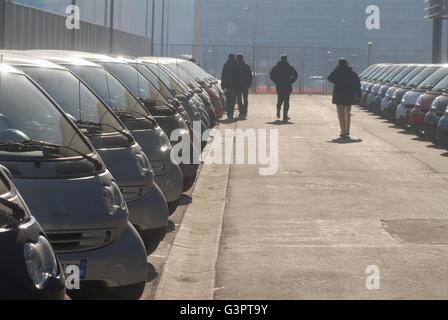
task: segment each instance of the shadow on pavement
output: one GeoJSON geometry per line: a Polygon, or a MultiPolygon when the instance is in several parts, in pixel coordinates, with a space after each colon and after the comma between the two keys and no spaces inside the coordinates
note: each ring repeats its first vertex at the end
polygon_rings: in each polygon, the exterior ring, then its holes
{"type": "Polygon", "coordinates": [[[191,196],[183,194],[180,199],[179,201],[179,205],[182,206],[188,205],[192,203],[193,200],[191,196]]]}
{"type": "Polygon", "coordinates": [[[275,125],[279,126],[286,125],[294,125],[295,123],[290,121],[286,122],[284,122],[280,120],[277,120],[272,122],[268,122],[265,124],[271,125],[275,125]]]}
{"type": "Polygon", "coordinates": [[[448,152],[441,154],[442,157],[447,157],[448,159],[448,152]]]}
{"type": "Polygon", "coordinates": [[[328,143],[339,144],[349,144],[362,143],[363,141],[362,139],[358,139],[344,138],[339,138],[328,141],[328,143]]]}
{"type": "Polygon", "coordinates": [[[147,280],[147,282],[150,282],[158,278],[159,275],[154,266],[150,263],[148,263],[147,280]]]}

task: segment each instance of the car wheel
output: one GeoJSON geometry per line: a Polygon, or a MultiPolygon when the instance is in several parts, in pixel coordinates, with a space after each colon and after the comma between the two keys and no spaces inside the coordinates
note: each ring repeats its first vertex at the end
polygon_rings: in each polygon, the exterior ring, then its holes
{"type": "Polygon", "coordinates": [[[186,192],[190,190],[194,185],[196,181],[197,175],[197,174],[194,176],[188,177],[184,177],[184,187],[183,191],[186,192]]]}
{"type": "Polygon", "coordinates": [[[155,252],[159,246],[160,245],[160,241],[155,241],[153,242],[149,242],[145,243],[145,245],[147,256],[149,256],[155,252]]]}
{"type": "Polygon", "coordinates": [[[176,211],[180,203],[180,199],[177,200],[172,202],[168,202],[169,216],[173,215],[176,211]]]}

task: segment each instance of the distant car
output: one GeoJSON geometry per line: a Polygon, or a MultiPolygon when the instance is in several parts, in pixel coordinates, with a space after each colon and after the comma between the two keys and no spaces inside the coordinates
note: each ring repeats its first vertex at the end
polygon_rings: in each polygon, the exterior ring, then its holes
{"type": "Polygon", "coordinates": [[[439,144],[448,149],[448,108],[447,108],[444,115],[441,118],[438,124],[437,133],[437,137],[439,144]]]}
{"type": "Polygon", "coordinates": [[[0,300],[65,300],[65,285],[63,272],[48,239],[37,221],[31,215],[27,206],[8,176],[9,172],[5,167],[0,166],[0,300]]]}
{"type": "Polygon", "coordinates": [[[389,72],[390,68],[394,67],[394,65],[386,64],[382,65],[381,65],[376,68],[374,73],[368,77],[368,78],[361,82],[362,95],[360,103],[360,107],[367,108],[368,104],[368,97],[373,87],[378,79],[389,72]]]}
{"type": "Polygon", "coordinates": [[[429,68],[428,70],[427,77],[422,76],[423,80],[416,87],[409,91],[404,95],[402,100],[396,111],[396,123],[400,126],[405,128],[409,128],[409,122],[411,111],[416,105],[421,95],[428,91],[432,90],[438,83],[448,75],[448,66],[440,66],[433,69],[429,68]]]}
{"type": "Polygon", "coordinates": [[[410,112],[409,121],[409,125],[412,131],[416,132],[419,135],[426,135],[431,140],[435,140],[432,131],[431,116],[437,117],[437,102],[433,111],[432,107],[437,97],[444,94],[444,93],[448,93],[448,75],[440,82],[434,87],[427,92],[421,95],[418,100],[414,108],[410,112]],[[429,130],[428,134],[424,131],[429,130]],[[429,114],[427,118],[428,112],[429,114]]]}
{"type": "Polygon", "coordinates": [[[396,109],[400,102],[403,96],[396,92],[406,87],[407,87],[410,82],[422,71],[427,67],[424,65],[419,65],[414,68],[405,76],[395,84],[388,88],[381,102],[380,111],[382,115],[390,121],[395,121],[396,109]]]}
{"type": "Polygon", "coordinates": [[[433,102],[429,111],[425,116],[424,123],[424,133],[427,139],[434,143],[438,143],[438,134],[437,132],[440,120],[444,115],[448,107],[448,97],[447,93],[437,97],[433,102]]]}

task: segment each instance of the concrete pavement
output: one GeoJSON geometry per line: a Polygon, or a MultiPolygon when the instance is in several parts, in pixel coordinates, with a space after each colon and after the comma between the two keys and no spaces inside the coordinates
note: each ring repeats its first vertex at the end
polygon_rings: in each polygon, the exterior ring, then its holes
{"type": "MultiPolygon", "coordinates": [[[[339,131],[336,112],[328,97],[316,97],[300,96],[292,98],[291,124],[281,125],[275,122],[275,96],[251,96],[250,120],[237,123],[236,127],[278,129],[280,166],[278,174],[274,176],[259,176],[258,166],[230,166],[222,230],[216,230],[216,225],[210,228],[221,234],[214,278],[213,299],[405,299],[448,298],[448,215],[447,211],[448,169],[448,153],[403,132],[385,121],[354,107],[352,136],[358,143],[341,144],[331,141],[338,137],[339,131]],[[371,265],[379,270],[380,290],[368,290],[366,269],[371,265]]],[[[193,201],[201,205],[201,198],[193,196],[193,201]]],[[[183,260],[173,255],[173,259],[182,264],[183,260]]],[[[171,289],[175,291],[176,281],[170,283],[171,289]]],[[[221,125],[221,130],[235,125],[221,125]]],[[[196,212],[187,210],[186,217],[196,212]]]]}

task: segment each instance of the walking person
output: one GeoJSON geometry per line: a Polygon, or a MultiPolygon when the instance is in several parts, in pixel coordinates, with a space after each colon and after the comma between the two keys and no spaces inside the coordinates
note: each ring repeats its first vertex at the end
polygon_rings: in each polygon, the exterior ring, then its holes
{"type": "Polygon", "coordinates": [[[237,76],[237,69],[236,58],[235,54],[229,54],[228,59],[224,66],[222,71],[221,84],[222,89],[225,90],[227,101],[227,107],[226,105],[228,119],[233,121],[234,117],[234,111],[236,102],[237,76]]]}
{"type": "Polygon", "coordinates": [[[281,117],[282,105],[283,107],[283,122],[287,123],[289,119],[290,100],[290,96],[292,92],[292,86],[298,79],[298,74],[296,70],[289,64],[287,55],[282,55],[279,62],[277,64],[272,70],[269,76],[276,86],[278,98],[277,109],[277,118],[280,119],[281,117]]]}
{"type": "Polygon", "coordinates": [[[328,78],[329,81],[334,84],[333,97],[333,104],[337,105],[337,109],[341,130],[341,138],[350,139],[351,119],[351,111],[352,105],[356,105],[362,97],[360,78],[349,65],[348,61],[344,58],[341,58],[338,65],[328,78]]]}
{"type": "Polygon", "coordinates": [[[237,68],[237,86],[236,91],[238,107],[239,107],[240,119],[244,120],[247,119],[249,102],[248,100],[249,90],[252,85],[252,80],[253,80],[251,67],[245,63],[243,54],[239,54],[236,56],[237,68]]]}

